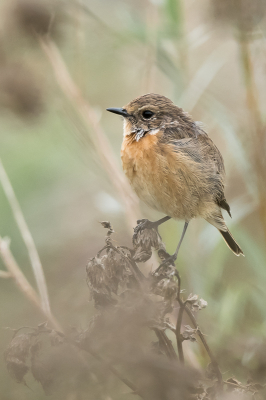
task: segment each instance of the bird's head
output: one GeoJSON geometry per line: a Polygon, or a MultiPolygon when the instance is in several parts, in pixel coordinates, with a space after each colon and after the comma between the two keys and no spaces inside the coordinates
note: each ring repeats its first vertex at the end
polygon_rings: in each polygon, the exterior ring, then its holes
{"type": "Polygon", "coordinates": [[[106,110],[120,115],[124,117],[124,136],[132,135],[136,141],[138,141],[147,134],[156,134],[159,130],[172,123],[177,123],[179,118],[185,114],[182,109],[174,105],[172,101],[162,95],[156,94],[147,94],[133,100],[122,108],[109,108],[106,110]]]}

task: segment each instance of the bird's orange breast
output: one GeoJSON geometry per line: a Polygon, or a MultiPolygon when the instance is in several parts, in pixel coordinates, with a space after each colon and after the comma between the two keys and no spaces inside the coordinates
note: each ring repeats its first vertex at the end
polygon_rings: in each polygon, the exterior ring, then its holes
{"type": "Polygon", "coordinates": [[[156,163],[156,150],[158,139],[157,135],[146,135],[139,141],[132,140],[132,136],[127,135],[124,139],[121,150],[121,156],[123,168],[126,174],[130,181],[134,180],[134,178],[145,170],[152,168],[156,163]]]}
{"type": "Polygon", "coordinates": [[[205,205],[211,200],[199,195],[198,188],[200,185],[202,192],[206,192],[204,187],[206,179],[201,174],[196,163],[188,156],[181,152],[176,151],[170,143],[165,143],[159,142],[163,132],[157,132],[155,135],[147,134],[138,141],[135,141],[133,134],[125,136],[122,146],[121,155],[123,169],[132,187],[140,199],[149,206],[174,218],[189,220],[199,214],[205,215],[205,205]]]}
{"type": "Polygon", "coordinates": [[[175,193],[178,188],[178,179],[176,174],[177,162],[175,153],[170,151],[170,149],[159,142],[162,133],[158,131],[157,135],[147,134],[137,142],[129,135],[125,136],[122,146],[121,155],[123,169],[133,188],[141,200],[151,207],[158,210],[166,213],[169,215],[175,211],[171,208],[176,208],[175,201],[172,199],[177,197],[175,193]]]}

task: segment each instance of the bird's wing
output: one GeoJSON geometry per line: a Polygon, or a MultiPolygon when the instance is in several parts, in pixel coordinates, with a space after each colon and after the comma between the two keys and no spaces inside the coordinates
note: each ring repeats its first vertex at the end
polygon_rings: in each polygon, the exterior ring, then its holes
{"type": "Polygon", "coordinates": [[[224,191],[224,182],[225,172],[223,159],[221,153],[204,131],[196,137],[177,139],[173,134],[169,142],[173,145],[176,152],[180,152],[185,155],[196,164],[198,170],[202,172],[209,182],[215,195],[216,201],[219,206],[227,211],[231,217],[230,208],[225,198],[224,191]]]}
{"type": "Polygon", "coordinates": [[[210,138],[205,133],[204,137],[201,133],[198,137],[186,138],[179,139],[175,137],[171,137],[169,141],[174,147],[175,151],[184,153],[188,156],[194,161],[198,163],[202,164],[203,168],[205,166],[212,169],[213,173],[221,174],[223,178],[225,173],[223,159],[221,154],[210,138]]]}
{"type": "Polygon", "coordinates": [[[184,115],[183,118],[179,120],[178,119],[174,121],[166,123],[165,122],[163,126],[164,132],[165,137],[170,138],[177,139],[175,140],[186,138],[190,138],[197,137],[202,134],[207,136],[207,134],[203,131],[200,123],[192,121],[191,118],[184,119],[184,115]]]}

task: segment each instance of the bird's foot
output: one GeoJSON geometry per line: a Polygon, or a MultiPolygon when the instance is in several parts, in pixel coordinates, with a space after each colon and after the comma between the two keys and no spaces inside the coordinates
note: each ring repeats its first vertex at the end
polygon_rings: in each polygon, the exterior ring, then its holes
{"type": "Polygon", "coordinates": [[[175,254],[171,255],[164,250],[162,249],[161,248],[158,252],[158,255],[162,261],[162,262],[159,266],[154,272],[156,274],[163,269],[168,267],[169,266],[173,266],[175,269],[175,262],[177,258],[177,255],[175,254]]]}
{"type": "Polygon", "coordinates": [[[157,228],[157,221],[155,222],[150,221],[147,219],[141,219],[136,221],[138,225],[134,228],[134,233],[137,233],[142,230],[147,229],[157,228]]]}
{"type": "Polygon", "coordinates": [[[159,268],[163,268],[162,267],[170,265],[175,266],[175,262],[177,258],[177,256],[178,255],[174,254],[172,255],[171,255],[164,260],[160,265],[159,268]]]}

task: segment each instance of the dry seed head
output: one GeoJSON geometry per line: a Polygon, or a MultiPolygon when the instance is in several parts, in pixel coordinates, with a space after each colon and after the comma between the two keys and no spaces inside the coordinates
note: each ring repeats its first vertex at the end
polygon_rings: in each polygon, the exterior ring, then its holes
{"type": "Polygon", "coordinates": [[[20,30],[25,34],[32,37],[36,37],[36,34],[40,35],[44,35],[49,33],[51,35],[56,35],[57,33],[58,24],[60,17],[59,9],[57,1],[52,2],[48,0],[40,0],[36,1],[32,0],[19,0],[14,2],[12,18],[14,22],[18,28],[20,30]]]}
{"type": "Polygon", "coordinates": [[[5,64],[0,70],[0,107],[7,108],[21,116],[30,117],[38,115],[42,111],[43,105],[42,94],[41,89],[36,76],[29,68],[19,64],[5,64]]]}
{"type": "Polygon", "coordinates": [[[253,30],[257,25],[262,20],[266,13],[266,9],[265,0],[214,0],[211,2],[212,10],[212,14],[215,20],[216,20],[234,25],[236,28],[243,32],[249,32],[253,30]]]}
{"type": "Polygon", "coordinates": [[[152,253],[152,248],[156,249],[156,250],[165,248],[160,235],[156,228],[147,229],[145,228],[143,229],[139,226],[143,220],[140,220],[138,226],[134,229],[134,233],[132,241],[135,252],[133,257],[136,262],[145,262],[151,257],[152,253]]]}

